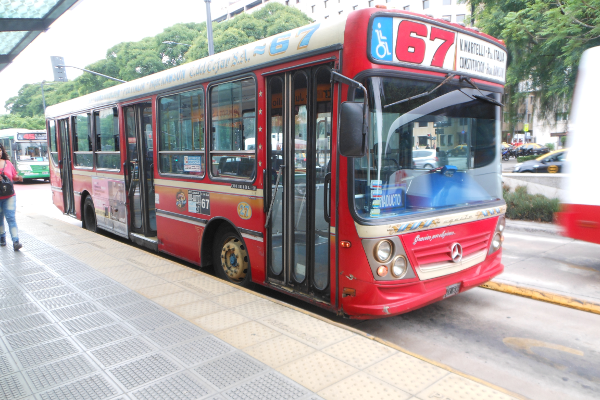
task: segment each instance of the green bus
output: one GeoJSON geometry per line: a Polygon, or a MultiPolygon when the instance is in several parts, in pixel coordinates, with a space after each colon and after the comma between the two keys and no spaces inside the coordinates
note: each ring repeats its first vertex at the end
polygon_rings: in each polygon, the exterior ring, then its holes
{"type": "Polygon", "coordinates": [[[6,129],[0,130],[0,142],[9,154],[10,158],[18,173],[24,180],[33,179],[39,179],[50,180],[48,155],[47,134],[45,130],[35,130],[17,129],[6,129]]]}

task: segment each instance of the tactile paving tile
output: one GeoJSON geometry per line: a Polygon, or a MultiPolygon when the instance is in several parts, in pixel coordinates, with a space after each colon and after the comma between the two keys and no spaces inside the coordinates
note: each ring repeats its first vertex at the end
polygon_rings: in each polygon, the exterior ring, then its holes
{"type": "Polygon", "coordinates": [[[155,350],[150,345],[137,338],[130,339],[120,342],[92,351],[91,354],[101,362],[106,367],[118,364],[151,352],[155,350]]]}
{"type": "MultiPolygon", "coordinates": [[[[72,260],[65,261],[63,257],[53,260],[48,259],[44,260],[46,266],[54,270],[71,269],[88,268],[78,261],[72,260]]],[[[39,255],[38,258],[42,258],[39,255]]]]}
{"type": "Polygon", "coordinates": [[[0,298],[12,297],[13,296],[25,294],[18,288],[13,286],[14,287],[7,287],[0,289],[0,298]]]}
{"type": "Polygon", "coordinates": [[[27,316],[12,320],[6,321],[0,323],[0,330],[5,334],[11,334],[31,329],[52,323],[52,321],[43,313],[36,314],[27,316]]]}
{"type": "Polygon", "coordinates": [[[111,285],[115,282],[108,278],[99,278],[93,280],[77,283],[73,285],[77,287],[77,288],[83,291],[85,291],[96,288],[111,285]]]}
{"type": "Polygon", "coordinates": [[[38,273],[36,274],[23,276],[16,278],[17,281],[22,284],[26,284],[28,283],[46,280],[56,278],[54,277],[56,276],[51,273],[47,272],[41,272],[43,273],[38,273]]]}
{"type": "Polygon", "coordinates": [[[375,341],[357,335],[350,338],[323,349],[323,352],[332,356],[350,365],[359,369],[363,369],[379,361],[396,353],[394,350],[375,341]]]}
{"type": "Polygon", "coordinates": [[[86,291],[85,294],[89,296],[94,299],[98,299],[101,298],[115,295],[123,293],[128,291],[128,289],[119,285],[114,285],[106,286],[86,291]]]}
{"type": "Polygon", "coordinates": [[[123,293],[118,295],[107,297],[97,300],[100,303],[104,306],[108,308],[118,307],[138,302],[145,301],[145,298],[133,292],[123,293]]]}
{"type": "Polygon", "coordinates": [[[16,277],[27,276],[25,275],[35,274],[39,273],[46,272],[45,268],[40,266],[36,266],[38,267],[34,267],[25,269],[16,270],[12,272],[12,275],[16,277]]]}
{"type": "Polygon", "coordinates": [[[416,394],[428,387],[449,373],[449,372],[424,361],[420,360],[415,357],[402,353],[397,354],[382,361],[365,370],[366,372],[408,393],[416,394]],[[397,372],[402,370],[402,374],[397,372]]]}
{"type": "Polygon", "coordinates": [[[297,382],[303,386],[315,392],[325,388],[357,372],[356,369],[332,357],[320,352],[315,352],[306,356],[279,367],[278,371],[297,382]],[[319,370],[319,374],[314,372],[319,370]]]}
{"type": "Polygon", "coordinates": [[[139,303],[115,309],[111,311],[124,319],[130,319],[134,318],[153,312],[160,310],[160,307],[150,302],[145,302],[143,303],[139,303]]]}
{"type": "Polygon", "coordinates": [[[220,312],[214,313],[198,318],[193,321],[195,324],[200,326],[208,331],[213,332],[219,331],[250,321],[249,319],[230,310],[225,310],[220,312]]]}
{"type": "Polygon", "coordinates": [[[213,361],[208,362],[194,369],[197,373],[219,389],[223,389],[244,379],[248,378],[265,370],[266,366],[241,353],[235,353],[221,357],[213,361]]]}
{"type": "Polygon", "coordinates": [[[189,320],[224,310],[223,307],[215,303],[208,301],[203,301],[199,302],[191,303],[171,309],[171,311],[179,315],[184,318],[189,320]]]}
{"type": "Polygon", "coordinates": [[[166,350],[187,366],[191,366],[218,357],[235,350],[235,348],[212,336],[206,336],[173,348],[166,350]]]}
{"type": "Polygon", "coordinates": [[[12,307],[22,304],[27,303],[30,301],[25,295],[14,295],[16,296],[12,296],[0,299],[0,309],[12,307]]]}
{"type": "Polygon", "coordinates": [[[250,294],[240,290],[216,297],[213,301],[226,307],[231,308],[239,306],[256,301],[260,299],[260,297],[250,294]]]}
{"type": "Polygon", "coordinates": [[[63,286],[65,285],[61,278],[56,278],[54,279],[49,279],[41,281],[34,282],[28,283],[23,285],[26,290],[30,292],[54,287],[63,286]]]}
{"type": "Polygon", "coordinates": [[[90,400],[102,400],[117,395],[118,391],[101,375],[95,375],[57,388],[40,394],[39,397],[43,400],[79,400],[83,399],[90,400]]]}
{"type": "Polygon", "coordinates": [[[55,325],[49,325],[43,327],[10,335],[5,337],[8,343],[13,351],[19,350],[23,348],[33,346],[65,336],[55,325]]]}
{"type": "Polygon", "coordinates": [[[132,333],[124,327],[120,325],[112,325],[107,327],[80,334],[74,337],[88,349],[94,348],[112,342],[131,336],[132,336],[132,333]]]}
{"type": "Polygon", "coordinates": [[[153,299],[153,301],[162,306],[166,308],[172,308],[183,305],[196,302],[205,301],[203,297],[189,291],[183,291],[179,292],[156,298],[153,299]]]}
{"type": "Polygon", "coordinates": [[[153,286],[140,289],[137,292],[146,297],[151,298],[160,297],[174,293],[183,291],[184,289],[181,287],[171,283],[167,283],[161,285],[153,286]]]}
{"type": "Polygon", "coordinates": [[[84,302],[89,300],[78,294],[75,293],[67,295],[48,299],[48,300],[41,301],[42,306],[48,310],[52,310],[54,309],[61,308],[80,303],[84,302]]]}
{"type": "Polygon", "coordinates": [[[133,320],[129,321],[130,324],[137,328],[140,332],[144,332],[161,328],[161,327],[173,324],[178,322],[181,320],[179,318],[165,311],[161,311],[150,314],[148,314],[140,318],[133,320]]]}
{"type": "Polygon", "coordinates": [[[0,376],[4,376],[10,374],[14,372],[14,368],[9,359],[7,355],[1,354],[0,355],[0,376]]]}
{"type": "Polygon", "coordinates": [[[67,339],[62,339],[57,341],[48,343],[22,350],[18,352],[14,353],[17,358],[23,367],[26,369],[44,364],[48,362],[74,354],[80,351],[67,339]]]}
{"type": "MultiPolygon", "coordinates": [[[[308,391],[292,381],[274,372],[270,372],[251,380],[225,392],[225,396],[231,399],[237,400],[248,399],[284,399],[289,400],[298,399],[308,394],[308,391]]],[[[348,399],[353,398],[361,398],[349,396],[348,399]]]]}
{"type": "Polygon", "coordinates": [[[60,286],[58,287],[41,290],[31,293],[32,296],[39,300],[43,300],[75,293],[72,289],[66,286],[60,286]]]}
{"type": "Polygon", "coordinates": [[[103,278],[104,277],[100,274],[96,272],[83,272],[85,273],[80,273],[66,276],[63,278],[67,281],[71,283],[76,283],[88,281],[96,279],[103,278]]]}
{"type": "Polygon", "coordinates": [[[13,307],[4,309],[0,309],[0,321],[10,320],[37,313],[41,311],[41,310],[36,304],[32,303],[28,303],[13,307]]]}
{"type": "Polygon", "coordinates": [[[274,329],[279,330],[296,339],[302,341],[318,348],[322,348],[338,342],[353,335],[350,331],[334,326],[328,323],[315,318],[295,311],[290,310],[261,319],[260,322],[274,329]]]}
{"type": "Polygon", "coordinates": [[[100,313],[91,314],[78,318],[63,322],[62,325],[70,331],[73,334],[79,333],[88,330],[111,324],[115,322],[115,320],[105,313],[99,312],[100,313]]]}
{"type": "Polygon", "coordinates": [[[84,315],[92,313],[98,311],[98,307],[92,303],[88,302],[74,305],[59,309],[53,310],[51,312],[58,320],[62,321],[78,317],[84,315]]]}
{"type": "Polygon", "coordinates": [[[245,348],[263,341],[268,340],[280,335],[280,333],[257,322],[253,321],[242,324],[215,333],[215,335],[230,344],[240,349],[245,348]]]}
{"type": "Polygon", "coordinates": [[[132,389],[167,375],[180,369],[176,364],[161,354],[154,354],[114,368],[108,371],[127,389],[132,389]]]}
{"type": "Polygon", "coordinates": [[[307,345],[293,339],[285,335],[281,335],[272,339],[244,349],[245,352],[251,356],[273,368],[276,368],[294,360],[307,355],[315,351],[315,349],[307,345]]]}
{"type": "MultiPolygon", "coordinates": [[[[81,266],[76,266],[66,267],[68,268],[55,269],[55,273],[61,276],[65,277],[73,275],[78,274],[89,272],[94,270],[86,266],[80,265],[81,266]]],[[[98,277],[97,274],[96,277],[98,277]]]]}
{"type": "MultiPolygon", "coordinates": [[[[368,400],[405,400],[411,397],[411,395],[377,379],[363,372],[359,372],[335,384],[330,386],[318,393],[329,400],[345,400],[350,398],[354,398],[368,400]]],[[[393,371],[397,374],[401,373],[398,371],[393,371]]]]}
{"type": "Polygon", "coordinates": [[[418,394],[418,399],[435,399],[433,398],[446,399],[477,400],[483,399],[506,400],[513,398],[487,386],[475,382],[457,375],[452,374],[445,377],[418,394]]]}
{"type": "Polygon", "coordinates": [[[195,400],[203,397],[213,391],[210,387],[188,372],[184,372],[159,381],[133,393],[136,399],[143,400],[161,400],[165,399],[178,400],[195,400]]]}
{"type": "Polygon", "coordinates": [[[195,326],[188,323],[182,323],[176,325],[170,326],[147,335],[150,340],[162,347],[166,347],[208,334],[205,331],[195,326]]]}
{"type": "Polygon", "coordinates": [[[27,395],[28,393],[26,389],[25,382],[17,375],[9,375],[11,376],[0,377],[0,399],[4,400],[4,399],[8,400],[17,399],[27,395]]]}
{"type": "Polygon", "coordinates": [[[29,370],[25,372],[28,377],[33,384],[37,392],[89,374],[97,370],[90,361],[83,355],[79,355],[29,370]]]}

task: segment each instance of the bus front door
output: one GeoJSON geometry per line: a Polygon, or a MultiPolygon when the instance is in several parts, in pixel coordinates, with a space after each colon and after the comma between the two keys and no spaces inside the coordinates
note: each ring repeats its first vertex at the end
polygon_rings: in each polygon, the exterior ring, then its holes
{"type": "Polygon", "coordinates": [[[329,65],[299,70],[271,77],[267,81],[268,125],[267,129],[268,163],[265,173],[266,205],[272,209],[267,229],[268,267],[267,275],[269,282],[309,296],[319,301],[330,302],[330,258],[329,249],[331,182],[330,176],[331,145],[332,95],[329,65]]]}
{"type": "Polygon", "coordinates": [[[61,174],[62,190],[64,210],[64,213],[70,215],[75,215],[74,193],[73,184],[71,154],[71,146],[68,119],[58,120],[60,154],[59,163],[61,174]]]}
{"type": "Polygon", "coordinates": [[[130,237],[134,242],[157,251],[156,213],[155,208],[154,177],[153,150],[154,152],[152,121],[152,107],[150,103],[143,103],[125,107],[125,128],[127,140],[126,184],[128,196],[130,223],[130,237]]]}

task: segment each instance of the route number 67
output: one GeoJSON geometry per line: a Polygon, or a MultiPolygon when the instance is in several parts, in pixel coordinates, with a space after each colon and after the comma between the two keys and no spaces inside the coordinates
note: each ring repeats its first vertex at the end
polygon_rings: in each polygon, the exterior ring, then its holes
{"type": "Polygon", "coordinates": [[[424,60],[428,43],[438,39],[444,40],[434,53],[430,66],[442,68],[448,51],[455,41],[455,32],[445,30],[432,26],[430,34],[427,42],[428,30],[428,25],[407,20],[402,20],[398,26],[396,48],[396,56],[399,61],[418,64],[422,64],[424,60]]]}

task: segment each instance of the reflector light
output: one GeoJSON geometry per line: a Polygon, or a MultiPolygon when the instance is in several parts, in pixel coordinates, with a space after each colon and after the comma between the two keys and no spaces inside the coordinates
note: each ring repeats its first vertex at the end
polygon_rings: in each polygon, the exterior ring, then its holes
{"type": "Polygon", "coordinates": [[[382,277],[386,276],[388,272],[388,268],[385,266],[380,266],[377,270],[377,274],[381,277],[382,277]]]}
{"type": "Polygon", "coordinates": [[[375,8],[383,9],[387,9],[387,6],[383,5],[375,5],[375,8]]]}
{"type": "Polygon", "coordinates": [[[340,244],[342,248],[350,248],[351,246],[351,242],[347,241],[341,241],[340,244]]]}

